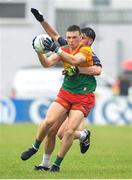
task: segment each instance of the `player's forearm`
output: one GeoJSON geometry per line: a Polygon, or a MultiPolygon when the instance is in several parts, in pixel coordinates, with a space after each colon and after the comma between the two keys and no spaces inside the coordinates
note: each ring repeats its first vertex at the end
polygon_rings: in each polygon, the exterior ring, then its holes
{"type": "Polygon", "coordinates": [[[66,62],[74,66],[76,66],[81,62],[76,58],[74,58],[76,57],[72,55],[68,53],[67,53],[62,50],[60,54],[59,52],[60,57],[61,57],[63,62],[66,62]]]}
{"type": "Polygon", "coordinates": [[[51,38],[52,36],[52,39],[57,40],[58,40],[58,39],[60,36],[58,32],[46,21],[45,20],[43,14],[38,10],[34,8],[31,8],[31,12],[37,20],[38,21],[39,21],[44,29],[51,38]]]}
{"type": "Polygon", "coordinates": [[[99,66],[95,65],[87,67],[78,67],[79,69],[79,73],[84,74],[90,75],[94,75],[97,76],[101,74],[102,70],[103,69],[99,66]]]}
{"type": "Polygon", "coordinates": [[[53,40],[57,41],[60,36],[58,32],[46,21],[45,20],[41,22],[41,24],[44,29],[47,33],[53,40]]]}
{"type": "Polygon", "coordinates": [[[42,65],[42,66],[46,68],[50,66],[49,62],[46,56],[46,55],[39,53],[37,53],[39,60],[42,65]]]}

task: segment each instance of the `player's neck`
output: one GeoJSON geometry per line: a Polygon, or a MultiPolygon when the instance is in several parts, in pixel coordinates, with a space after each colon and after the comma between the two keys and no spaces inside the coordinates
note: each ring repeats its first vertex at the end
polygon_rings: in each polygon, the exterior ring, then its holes
{"type": "Polygon", "coordinates": [[[74,54],[72,55],[76,54],[82,45],[82,43],[78,43],[80,44],[76,47],[74,48],[69,47],[70,53],[70,54],[74,54]]]}

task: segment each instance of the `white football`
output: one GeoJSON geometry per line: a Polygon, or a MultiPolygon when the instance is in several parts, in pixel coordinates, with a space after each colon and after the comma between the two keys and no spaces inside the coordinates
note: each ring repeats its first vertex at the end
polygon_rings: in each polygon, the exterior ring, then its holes
{"type": "Polygon", "coordinates": [[[44,47],[43,42],[47,37],[51,39],[50,36],[49,36],[46,34],[41,34],[43,35],[38,35],[33,42],[33,46],[36,52],[41,53],[47,53],[50,51],[45,50],[44,47]]]}

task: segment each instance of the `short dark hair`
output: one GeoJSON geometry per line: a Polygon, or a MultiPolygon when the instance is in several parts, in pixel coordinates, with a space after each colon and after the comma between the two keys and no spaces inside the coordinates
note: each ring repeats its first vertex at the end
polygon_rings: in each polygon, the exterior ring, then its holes
{"type": "Polygon", "coordinates": [[[91,28],[89,27],[83,27],[85,28],[81,28],[81,32],[85,34],[86,36],[92,38],[93,40],[94,41],[96,37],[95,31],[91,28]]]}
{"type": "Polygon", "coordinates": [[[77,25],[72,25],[68,27],[67,30],[68,31],[72,31],[70,32],[78,31],[81,35],[81,30],[79,26],[77,25]]]}

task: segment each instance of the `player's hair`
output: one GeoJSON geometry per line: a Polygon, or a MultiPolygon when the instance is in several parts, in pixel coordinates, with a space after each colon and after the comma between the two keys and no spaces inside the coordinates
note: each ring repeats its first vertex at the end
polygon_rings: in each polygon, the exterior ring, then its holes
{"type": "Polygon", "coordinates": [[[86,36],[92,38],[93,40],[94,41],[96,37],[95,31],[91,28],[89,27],[83,27],[85,28],[81,28],[81,32],[85,34],[86,36]]]}
{"type": "Polygon", "coordinates": [[[81,34],[81,30],[79,26],[75,25],[72,25],[67,28],[67,32],[71,32],[78,31],[79,33],[80,34],[81,34]]]}

